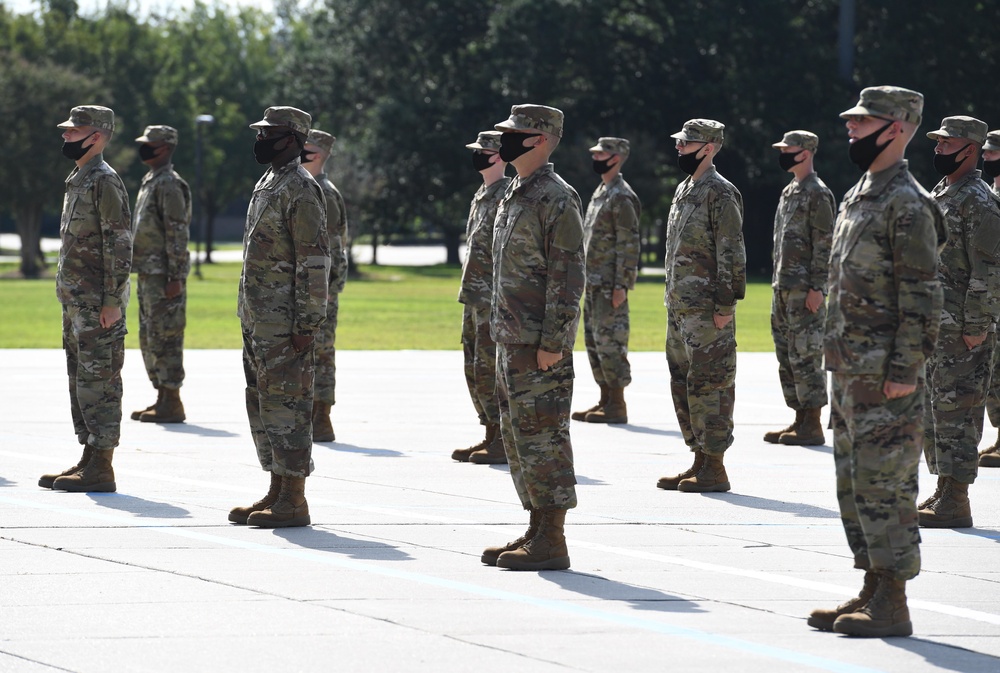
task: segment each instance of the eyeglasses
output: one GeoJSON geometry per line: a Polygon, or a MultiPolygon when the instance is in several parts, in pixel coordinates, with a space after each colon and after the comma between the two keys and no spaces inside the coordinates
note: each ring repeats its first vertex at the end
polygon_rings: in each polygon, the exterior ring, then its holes
{"type": "Polygon", "coordinates": [[[706,142],[698,141],[689,141],[680,139],[676,139],[675,147],[679,149],[683,149],[690,145],[696,144],[701,145],[707,144],[706,142]]]}

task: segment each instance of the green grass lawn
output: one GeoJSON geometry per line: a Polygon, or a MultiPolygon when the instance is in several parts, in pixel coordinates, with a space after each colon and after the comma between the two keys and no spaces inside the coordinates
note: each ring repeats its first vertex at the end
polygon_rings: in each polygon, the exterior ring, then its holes
{"type": "MultiPolygon", "coordinates": [[[[361,266],[362,277],[350,279],[341,297],[337,343],[339,350],[459,349],[462,307],[456,300],[461,270],[455,267],[385,267],[361,266]]],[[[28,281],[9,277],[16,268],[15,263],[0,265],[0,301],[4,308],[4,319],[0,321],[0,348],[61,348],[60,307],[56,299],[53,278],[28,281]]],[[[240,265],[234,262],[202,265],[204,279],[189,279],[187,348],[241,348],[240,324],[235,314],[240,265]]],[[[665,315],[662,279],[645,276],[630,295],[631,315],[631,351],[663,351],[665,335],[665,315]]],[[[768,283],[751,283],[737,311],[737,338],[741,352],[774,350],[769,331],[770,288],[768,283]]],[[[137,301],[133,300],[127,312],[129,331],[126,347],[138,348],[137,301]]],[[[582,327],[577,340],[577,349],[583,349],[582,327]]]]}

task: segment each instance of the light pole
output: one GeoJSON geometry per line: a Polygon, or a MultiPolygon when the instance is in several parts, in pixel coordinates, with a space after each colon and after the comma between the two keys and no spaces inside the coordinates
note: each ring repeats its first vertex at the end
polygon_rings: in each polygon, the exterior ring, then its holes
{"type": "Polygon", "coordinates": [[[201,246],[205,233],[205,222],[203,190],[203,127],[215,122],[214,117],[208,114],[202,114],[197,116],[195,120],[196,124],[196,173],[195,178],[196,186],[194,196],[194,212],[198,222],[195,265],[195,274],[200,280],[202,276],[200,267],[201,257],[201,246]]]}

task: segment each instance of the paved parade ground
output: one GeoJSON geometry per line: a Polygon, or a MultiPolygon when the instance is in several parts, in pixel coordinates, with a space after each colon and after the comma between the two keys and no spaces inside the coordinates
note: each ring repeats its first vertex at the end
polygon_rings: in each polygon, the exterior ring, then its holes
{"type": "MultiPolygon", "coordinates": [[[[481,565],[481,549],[516,538],[527,526],[506,468],[454,463],[449,454],[482,438],[464,383],[460,352],[340,352],[334,424],[339,442],[314,446],[315,474],[306,482],[313,526],[269,531],[228,524],[227,511],[263,496],[269,481],[257,463],[246,420],[240,354],[236,351],[187,351],[184,397],[189,422],[167,427],[128,421],[127,414],[154,401],[137,350],[126,352],[123,436],[114,458],[118,493],[86,495],[43,490],[36,485],[40,473],[64,469],[80,457],[70,419],[64,358],[59,350],[0,350],[0,671],[425,671],[444,672],[665,671],[997,672],[1000,663],[1000,470],[984,470],[971,490],[975,529],[923,531],[923,573],[908,585],[914,637],[868,641],[811,630],[804,621],[811,608],[832,606],[857,593],[863,576],[852,564],[837,512],[831,447],[772,446],[761,441],[763,431],[788,425],[791,414],[781,401],[773,353],[739,354],[735,444],[726,456],[733,492],[705,495],[657,490],[656,479],[689,466],[670,401],[663,353],[632,354],[635,382],[627,390],[630,425],[573,424],[580,506],[566,517],[572,570],[522,574],[481,565]]],[[[592,405],[598,395],[583,353],[577,353],[574,410],[592,405]]],[[[933,490],[933,481],[921,467],[921,498],[933,490]]]]}

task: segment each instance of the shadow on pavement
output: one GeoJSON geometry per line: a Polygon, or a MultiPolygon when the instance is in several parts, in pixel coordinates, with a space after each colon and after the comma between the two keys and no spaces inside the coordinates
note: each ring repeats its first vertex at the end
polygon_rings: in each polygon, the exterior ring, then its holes
{"type": "Polygon", "coordinates": [[[631,424],[612,424],[607,427],[620,428],[628,432],[639,434],[655,435],[664,436],[681,437],[682,433],[677,430],[656,428],[631,424]]]}
{"type": "MultiPolygon", "coordinates": [[[[1000,670],[1000,658],[947,644],[916,637],[906,638],[885,638],[881,641],[886,645],[893,646],[922,657],[937,670],[946,670],[970,673],[975,671],[990,672],[1000,670]]],[[[915,623],[915,629],[920,629],[921,623],[915,623]]]]}
{"type": "Polygon", "coordinates": [[[754,509],[786,513],[798,516],[818,518],[840,518],[840,512],[820,507],[805,504],[731,493],[703,493],[702,496],[711,497],[738,506],[754,509]]]}
{"type": "Polygon", "coordinates": [[[118,493],[88,493],[87,495],[98,505],[119,511],[128,512],[140,517],[155,518],[187,518],[191,516],[189,511],[179,507],[165,503],[152,501],[137,497],[118,493]]]}
{"type": "Polygon", "coordinates": [[[2,477],[0,477],[0,487],[8,487],[13,486],[17,483],[6,479],[2,477]]]}
{"type": "Polygon", "coordinates": [[[170,423],[154,424],[169,432],[204,437],[238,437],[237,433],[186,423],[170,423]]]}
{"type": "Polygon", "coordinates": [[[596,575],[586,574],[570,570],[557,572],[539,572],[539,578],[552,582],[569,591],[603,600],[630,603],[635,609],[665,612],[701,612],[705,611],[694,602],[664,593],[657,590],[619,582],[596,575]]]}
{"type": "Polygon", "coordinates": [[[405,457],[404,453],[396,450],[364,447],[336,442],[320,442],[313,445],[328,448],[334,451],[364,455],[371,457],[405,457]]]}
{"type": "MultiPolygon", "coordinates": [[[[993,529],[981,529],[973,527],[972,528],[958,529],[946,529],[962,534],[996,541],[1000,542],[1000,531],[993,529]]],[[[923,528],[920,530],[929,530],[923,528]]],[[[0,487],[4,484],[0,483],[0,487]]]]}
{"type": "Polygon", "coordinates": [[[340,536],[330,531],[314,526],[272,529],[273,534],[291,543],[307,549],[341,554],[356,559],[390,561],[404,561],[413,560],[409,554],[391,545],[367,539],[363,540],[340,536]]]}

